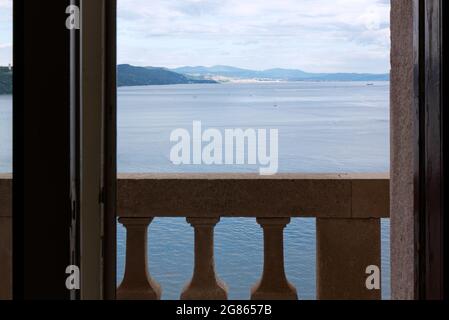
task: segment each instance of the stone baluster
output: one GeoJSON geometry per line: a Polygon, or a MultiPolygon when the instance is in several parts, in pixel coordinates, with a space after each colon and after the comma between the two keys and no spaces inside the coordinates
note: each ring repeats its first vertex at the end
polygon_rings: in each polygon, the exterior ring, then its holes
{"type": "Polygon", "coordinates": [[[147,229],[153,218],[142,218],[119,218],[119,222],[123,224],[127,231],[126,244],[126,261],[124,278],[117,291],[117,299],[123,299],[156,300],[161,298],[161,287],[151,277],[148,270],[147,243],[147,229]]]}
{"type": "Polygon", "coordinates": [[[296,289],[293,285],[289,283],[286,277],[284,267],[283,236],[283,230],[290,221],[290,218],[258,218],[257,221],[263,229],[264,237],[264,264],[262,278],[251,290],[251,299],[254,300],[295,300],[298,298],[296,289]]]}
{"type": "Polygon", "coordinates": [[[187,222],[191,224],[194,229],[195,236],[194,245],[194,252],[195,258],[193,276],[191,280],[184,289],[181,295],[181,300],[223,300],[227,299],[227,291],[226,286],[218,277],[215,272],[214,255],[214,245],[213,234],[215,225],[219,222],[219,218],[187,218],[187,222]]]}

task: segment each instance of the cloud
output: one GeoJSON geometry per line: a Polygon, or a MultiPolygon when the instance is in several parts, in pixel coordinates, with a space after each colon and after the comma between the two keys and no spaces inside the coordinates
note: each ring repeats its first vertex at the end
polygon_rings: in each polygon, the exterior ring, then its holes
{"type": "MultiPolygon", "coordinates": [[[[299,68],[319,72],[343,71],[354,72],[389,72],[390,26],[389,16],[390,8],[389,0],[222,0],[118,0],[118,52],[119,62],[172,67],[182,65],[227,64],[256,69],[279,67],[299,68]]],[[[4,45],[11,42],[12,18],[12,0],[0,0],[0,41],[4,45]]],[[[4,64],[10,59],[9,48],[3,47],[0,62],[4,64]]]]}
{"type": "Polygon", "coordinates": [[[211,64],[233,64],[238,66],[262,69],[272,67],[295,67],[315,71],[344,71],[389,72],[389,51],[390,45],[389,18],[390,6],[387,0],[254,0],[248,1],[232,0],[134,0],[118,1],[119,58],[121,62],[141,61],[147,65],[162,65],[167,66],[211,64]],[[355,62],[365,60],[365,65],[355,62]]]}
{"type": "Polygon", "coordinates": [[[0,8],[5,9],[12,9],[12,0],[0,0],[0,8]]]}

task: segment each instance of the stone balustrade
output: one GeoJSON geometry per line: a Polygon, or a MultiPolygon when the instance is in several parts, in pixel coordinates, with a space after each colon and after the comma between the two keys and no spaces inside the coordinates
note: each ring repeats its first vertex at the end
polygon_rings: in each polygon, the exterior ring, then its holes
{"type": "Polygon", "coordinates": [[[389,179],[387,174],[282,174],[271,177],[265,177],[249,174],[120,174],[118,182],[118,214],[127,231],[126,261],[124,278],[117,291],[117,299],[160,299],[161,288],[149,274],[147,252],[147,227],[154,217],[184,217],[195,230],[194,247],[195,259],[192,278],[180,294],[180,299],[226,299],[228,294],[226,286],[216,273],[214,265],[214,227],[223,218],[231,217],[254,218],[264,231],[264,264],[261,278],[250,291],[250,298],[255,300],[274,299],[298,299],[297,289],[288,281],[284,266],[283,231],[293,217],[316,218],[317,280],[317,299],[381,299],[381,291],[366,289],[366,267],[373,265],[381,267],[381,249],[380,218],[389,218],[389,179]]]}

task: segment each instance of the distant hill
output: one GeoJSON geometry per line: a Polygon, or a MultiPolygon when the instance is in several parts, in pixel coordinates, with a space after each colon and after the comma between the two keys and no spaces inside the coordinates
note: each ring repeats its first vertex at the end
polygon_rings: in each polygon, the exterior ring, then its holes
{"type": "Polygon", "coordinates": [[[0,67],[0,94],[11,94],[12,92],[12,71],[10,71],[8,67],[0,67]]]}
{"type": "Polygon", "coordinates": [[[218,65],[220,66],[206,67],[201,66],[193,67],[188,66],[172,69],[172,71],[189,76],[200,76],[204,78],[225,77],[225,78],[246,79],[274,80],[295,81],[389,81],[389,74],[350,73],[310,73],[294,69],[284,69],[278,68],[259,71],[252,70],[218,65]]]}
{"type": "Polygon", "coordinates": [[[216,81],[210,80],[198,79],[174,72],[164,68],[148,67],[138,67],[127,64],[122,64],[117,66],[117,86],[130,86],[153,85],[187,84],[196,83],[217,83],[216,81]]]}

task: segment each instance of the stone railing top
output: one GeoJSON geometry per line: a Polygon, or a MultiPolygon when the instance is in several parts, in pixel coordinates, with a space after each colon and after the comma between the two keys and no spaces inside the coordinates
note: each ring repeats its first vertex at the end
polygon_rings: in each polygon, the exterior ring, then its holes
{"type": "Polygon", "coordinates": [[[147,180],[149,179],[154,180],[291,180],[370,180],[389,180],[389,173],[282,173],[270,176],[251,173],[118,173],[118,180],[131,179],[140,180],[142,179],[147,180]]]}
{"type": "Polygon", "coordinates": [[[162,174],[138,173],[136,174],[118,174],[118,215],[124,217],[228,217],[287,217],[378,218],[389,217],[389,174],[281,174],[273,176],[262,176],[255,174],[162,174]]]}

